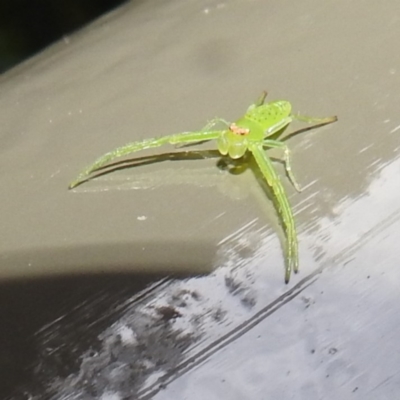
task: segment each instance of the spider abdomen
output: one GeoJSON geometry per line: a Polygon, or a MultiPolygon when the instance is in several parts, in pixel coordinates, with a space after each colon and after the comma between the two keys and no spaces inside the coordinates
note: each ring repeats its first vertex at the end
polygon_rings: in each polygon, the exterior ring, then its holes
{"type": "Polygon", "coordinates": [[[246,119],[258,124],[263,132],[267,131],[278,124],[283,120],[290,116],[292,107],[288,101],[277,101],[269,103],[257,107],[249,111],[245,116],[246,119]]]}

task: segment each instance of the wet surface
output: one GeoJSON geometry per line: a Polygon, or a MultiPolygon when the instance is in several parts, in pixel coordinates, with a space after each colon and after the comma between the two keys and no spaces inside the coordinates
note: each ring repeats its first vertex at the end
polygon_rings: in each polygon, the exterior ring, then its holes
{"type": "MultiPolygon", "coordinates": [[[[106,274],[102,276],[83,276],[11,281],[1,283],[1,314],[2,328],[1,332],[2,352],[0,367],[2,374],[0,390],[1,398],[45,398],[45,391],[49,388],[49,396],[52,390],[49,385],[56,386],[60,380],[65,379],[80,368],[83,354],[89,358],[101,350],[101,339],[97,335],[119,320],[121,316],[132,303],[139,301],[146,296],[146,289],[152,282],[159,281],[162,277],[158,275],[114,275],[106,274]]],[[[90,366],[86,365],[83,372],[90,376],[90,366]]],[[[101,363],[97,362],[97,370],[101,370],[101,363]]],[[[154,290],[158,285],[152,285],[154,290]]],[[[166,319],[160,318],[158,322],[166,319]]]]}
{"type": "MultiPolygon", "coordinates": [[[[126,6],[0,78],[1,155],[0,160],[1,205],[0,254],[4,321],[4,340],[10,343],[1,368],[8,371],[1,386],[10,398],[91,399],[111,400],[148,398],[175,399],[317,399],[322,398],[393,399],[400,389],[398,329],[399,234],[400,230],[400,134],[399,53],[394,51],[400,32],[400,20],[391,1],[365,6],[365,2],[304,0],[290,5],[257,1],[146,2],[133,8],[126,6]],[[293,154],[293,170],[304,192],[296,193],[284,175],[283,165],[276,164],[295,214],[300,244],[300,272],[285,286],[283,280],[282,231],[269,193],[250,161],[237,167],[216,156],[213,142],[182,149],[167,147],[141,154],[69,192],[67,186],[80,170],[104,152],[132,141],[199,128],[216,115],[235,121],[265,88],[271,99],[290,99],[295,111],[315,116],[339,115],[338,123],[294,136],[288,142],[293,154]],[[178,274],[182,278],[159,281],[148,276],[178,274]],[[27,318],[39,308],[38,319],[27,318]]],[[[302,125],[293,123],[292,132],[302,125]]]]}

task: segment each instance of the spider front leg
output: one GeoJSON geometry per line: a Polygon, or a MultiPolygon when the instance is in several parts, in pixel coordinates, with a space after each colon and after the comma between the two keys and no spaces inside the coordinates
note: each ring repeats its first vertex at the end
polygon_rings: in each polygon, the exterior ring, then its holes
{"type": "Polygon", "coordinates": [[[151,148],[159,147],[165,144],[181,144],[208,140],[217,139],[223,131],[205,131],[190,132],[185,132],[177,134],[135,142],[130,143],[125,145],[105,154],[99,158],[91,165],[81,172],[77,178],[69,185],[69,189],[73,188],[87,180],[90,174],[117,158],[124,156],[143,150],[151,148]]]}
{"type": "Polygon", "coordinates": [[[300,192],[302,190],[300,186],[297,182],[293,174],[291,164],[291,153],[289,148],[285,143],[278,140],[266,139],[264,140],[263,141],[263,146],[273,148],[278,148],[283,150],[284,152],[284,163],[286,172],[291,182],[297,191],[300,192]]]}
{"type": "Polygon", "coordinates": [[[283,186],[273,166],[271,161],[260,143],[251,143],[249,149],[252,153],[261,172],[268,184],[274,194],[277,205],[277,209],[280,215],[286,235],[287,240],[286,244],[285,281],[288,284],[292,270],[297,274],[299,265],[298,244],[293,213],[283,186]]]}

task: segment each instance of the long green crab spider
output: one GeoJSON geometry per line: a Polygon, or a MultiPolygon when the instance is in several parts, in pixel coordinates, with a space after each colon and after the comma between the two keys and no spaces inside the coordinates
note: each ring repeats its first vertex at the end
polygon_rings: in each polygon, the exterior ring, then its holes
{"type": "Polygon", "coordinates": [[[264,103],[268,92],[264,91],[257,101],[249,107],[245,115],[235,122],[230,123],[220,118],[213,118],[201,131],[186,132],[134,142],[125,145],[105,154],[99,158],[91,165],[81,172],[77,178],[69,186],[69,190],[90,179],[89,175],[115,159],[135,152],[168,144],[183,146],[216,139],[219,152],[223,155],[228,155],[233,159],[238,159],[244,156],[247,151],[251,152],[261,172],[267,183],[271,188],[277,204],[277,210],[280,216],[286,236],[285,251],[285,282],[288,284],[292,270],[297,274],[299,266],[298,242],[293,213],[283,186],[265,150],[267,148],[277,148],[283,150],[283,160],[287,175],[296,190],[301,190],[292,172],[291,163],[291,152],[281,136],[293,119],[316,125],[309,128],[318,127],[338,121],[336,116],[320,118],[291,114],[291,104],[287,101],[276,101],[264,103]],[[227,127],[222,130],[212,130],[216,124],[222,124],[227,127]]]}

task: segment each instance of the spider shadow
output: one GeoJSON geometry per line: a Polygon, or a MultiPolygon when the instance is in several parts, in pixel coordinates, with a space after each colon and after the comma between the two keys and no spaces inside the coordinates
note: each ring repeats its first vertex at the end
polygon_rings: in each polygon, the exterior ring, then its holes
{"type": "Polygon", "coordinates": [[[111,163],[94,170],[92,174],[86,179],[80,182],[79,185],[102,176],[121,170],[132,168],[142,167],[148,165],[170,161],[193,161],[213,158],[217,159],[216,164],[217,168],[234,175],[238,175],[246,171],[249,167],[253,169],[253,164],[256,169],[258,168],[255,163],[251,161],[253,158],[250,153],[238,160],[234,160],[227,156],[222,156],[218,150],[184,150],[186,151],[171,152],[139,157],[130,158],[111,163]]]}
{"type": "Polygon", "coordinates": [[[191,160],[193,161],[220,157],[218,150],[197,150],[195,151],[191,151],[169,152],[153,155],[130,158],[110,163],[94,170],[89,177],[79,182],[79,185],[107,174],[126,169],[139,167],[169,161],[185,161],[191,160]]]}
{"type": "MultiPolygon", "coordinates": [[[[250,169],[267,197],[273,203],[276,210],[278,210],[278,204],[271,188],[266,181],[259,168],[252,154],[248,152],[240,159],[233,159],[228,156],[222,156],[218,150],[184,150],[186,151],[170,152],[153,155],[131,158],[111,163],[95,170],[93,174],[81,183],[121,170],[140,167],[148,165],[170,161],[174,162],[179,161],[193,161],[213,158],[217,160],[215,165],[219,170],[227,172],[233,175],[240,175],[250,169]]],[[[281,159],[274,157],[269,158],[275,163],[284,164],[281,159]]]]}
{"type": "MultiPolygon", "coordinates": [[[[240,159],[235,160],[227,156],[221,156],[218,150],[195,150],[193,151],[177,151],[164,153],[156,155],[152,155],[132,158],[114,162],[99,168],[89,177],[80,184],[95,178],[120,170],[139,167],[167,161],[193,161],[213,158],[217,158],[216,167],[222,171],[225,171],[233,175],[239,175],[250,169],[253,173],[262,190],[274,206],[277,216],[279,222],[280,230],[277,234],[282,251],[286,253],[286,239],[284,227],[284,222],[279,211],[279,204],[273,192],[272,188],[268,185],[253,156],[249,151],[240,159]]],[[[269,157],[273,162],[277,162],[283,165],[283,160],[273,157],[269,157]]],[[[294,136],[295,132],[289,136],[294,136]]]]}
{"type": "MultiPolygon", "coordinates": [[[[250,152],[247,152],[242,158],[234,160],[228,156],[222,156],[218,150],[194,150],[186,151],[170,152],[153,155],[130,158],[114,162],[101,167],[95,170],[91,176],[79,183],[80,184],[117,171],[132,168],[136,168],[158,163],[170,161],[193,161],[213,158],[218,159],[215,166],[222,171],[225,171],[233,175],[239,175],[250,169],[254,174],[258,182],[267,196],[271,201],[275,202],[275,198],[271,189],[265,180],[254,158],[250,152]]],[[[282,160],[274,157],[270,157],[273,162],[277,162],[283,164],[282,160]]]]}

